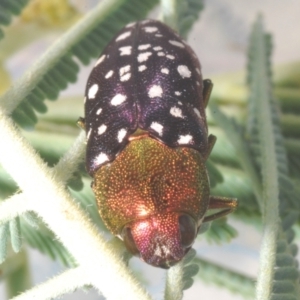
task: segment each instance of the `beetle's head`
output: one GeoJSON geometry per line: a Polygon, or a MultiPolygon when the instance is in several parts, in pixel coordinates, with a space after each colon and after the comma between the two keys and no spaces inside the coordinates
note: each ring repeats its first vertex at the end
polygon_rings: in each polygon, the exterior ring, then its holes
{"type": "Polygon", "coordinates": [[[175,212],[152,215],[145,219],[134,221],[124,227],[122,233],[122,237],[127,248],[132,254],[138,256],[147,263],[153,266],[167,269],[180,261],[190,249],[197,235],[197,225],[194,219],[187,214],[175,212]]]}

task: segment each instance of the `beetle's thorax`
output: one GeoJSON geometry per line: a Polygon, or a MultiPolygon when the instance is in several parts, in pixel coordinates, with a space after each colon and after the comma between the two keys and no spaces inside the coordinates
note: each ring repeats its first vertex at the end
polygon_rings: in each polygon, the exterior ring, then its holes
{"type": "Polygon", "coordinates": [[[209,187],[206,169],[203,161],[199,152],[189,148],[171,148],[148,136],[141,134],[136,134],[125,148],[112,163],[107,164],[103,166],[95,173],[93,187],[101,216],[110,231],[115,234],[120,234],[120,232],[125,225],[136,220],[144,220],[153,215],[174,212],[187,213],[198,222],[203,216],[207,208],[209,200],[209,187]]]}

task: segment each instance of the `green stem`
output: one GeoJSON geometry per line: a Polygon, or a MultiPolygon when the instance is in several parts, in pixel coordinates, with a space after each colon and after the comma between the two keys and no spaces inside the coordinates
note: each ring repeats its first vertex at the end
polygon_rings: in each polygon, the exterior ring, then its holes
{"type": "Polygon", "coordinates": [[[165,294],[164,299],[167,300],[181,300],[183,296],[183,270],[184,262],[182,261],[176,265],[170,268],[167,273],[166,283],[165,290],[165,294]]]}
{"type": "Polygon", "coordinates": [[[86,275],[85,277],[86,271],[81,266],[76,268],[70,269],[56,276],[41,284],[36,286],[20,295],[12,299],[15,300],[27,300],[38,299],[43,300],[41,299],[48,300],[53,299],[59,297],[63,294],[67,293],[72,292],[85,284],[89,284],[86,281],[86,275]]]}
{"type": "Polygon", "coordinates": [[[255,55],[251,62],[252,68],[251,99],[254,99],[256,108],[259,132],[260,149],[262,160],[262,168],[263,190],[262,198],[263,202],[262,210],[263,218],[263,233],[260,256],[260,265],[257,282],[256,291],[256,300],[264,300],[271,299],[272,289],[273,283],[277,241],[280,220],[279,217],[279,196],[278,175],[276,151],[276,139],[273,125],[271,103],[270,82],[268,66],[269,62],[267,56],[265,36],[261,17],[260,16],[254,26],[252,37],[252,47],[255,47],[255,55]]]}
{"type": "Polygon", "coordinates": [[[178,0],[161,0],[161,5],[162,21],[172,28],[176,31],[178,32],[179,31],[178,20],[177,10],[178,4],[178,0]]]}

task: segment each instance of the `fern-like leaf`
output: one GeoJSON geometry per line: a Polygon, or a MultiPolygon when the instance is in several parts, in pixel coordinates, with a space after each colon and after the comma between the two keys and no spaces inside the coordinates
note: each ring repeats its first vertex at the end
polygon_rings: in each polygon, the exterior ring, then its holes
{"type": "Polygon", "coordinates": [[[225,287],[234,293],[240,294],[247,299],[253,299],[254,293],[254,278],[245,275],[234,271],[219,265],[203,259],[196,256],[194,262],[198,264],[200,268],[200,271],[197,276],[207,283],[214,284],[221,287],[225,287]]]}
{"type": "Polygon", "coordinates": [[[193,25],[198,18],[200,13],[203,9],[204,5],[202,0],[189,0],[185,1],[181,0],[178,0],[179,3],[178,8],[178,23],[179,33],[183,38],[187,38],[187,36],[191,29],[193,25]]]}
{"type": "Polygon", "coordinates": [[[257,291],[257,298],[282,299],[299,299],[299,275],[298,264],[295,258],[295,253],[289,249],[295,247],[292,243],[294,236],[291,226],[296,222],[299,216],[299,198],[295,193],[293,183],[289,177],[289,173],[286,152],[280,126],[279,115],[279,109],[272,92],[272,82],[270,56],[271,52],[271,43],[270,36],[264,33],[261,17],[257,19],[253,27],[249,48],[248,81],[250,87],[249,106],[249,116],[247,130],[252,145],[252,151],[256,159],[257,166],[261,172],[263,187],[263,200],[262,211],[264,219],[264,235],[262,243],[260,271],[258,278],[257,291]],[[285,244],[284,252],[279,245],[285,244]]]}
{"type": "MultiPolygon", "coordinates": [[[[211,194],[217,196],[219,195],[230,198],[237,198],[239,202],[238,209],[233,214],[238,217],[240,216],[243,218],[246,213],[250,219],[253,215],[260,216],[259,206],[256,200],[251,179],[247,175],[244,171],[237,169],[220,166],[219,167],[224,179],[223,182],[218,184],[211,190],[211,194]]],[[[253,221],[256,222],[255,218],[253,221]]]]}
{"type": "Polygon", "coordinates": [[[1,27],[2,26],[7,26],[11,23],[13,14],[14,15],[19,15],[24,7],[25,7],[29,0],[16,0],[12,1],[8,0],[4,0],[0,1],[0,39],[4,37],[4,33],[1,27]]]}
{"type": "Polygon", "coordinates": [[[210,187],[214,187],[219,183],[223,182],[223,178],[222,175],[218,169],[213,162],[210,159],[206,161],[206,167],[209,175],[210,183],[210,187]]]}
{"type": "Polygon", "coordinates": [[[239,159],[239,163],[250,178],[252,183],[252,186],[256,199],[260,199],[261,193],[261,189],[260,178],[257,170],[253,164],[253,160],[251,156],[249,147],[245,141],[244,136],[242,125],[238,125],[234,119],[230,119],[223,113],[220,110],[214,102],[215,101],[211,101],[209,106],[212,115],[216,122],[225,132],[228,138],[233,145],[235,150],[236,155],[239,159]]]}
{"type": "Polygon", "coordinates": [[[161,0],[162,8],[163,21],[168,25],[178,32],[180,36],[186,39],[189,32],[195,22],[199,17],[199,15],[202,10],[204,6],[202,0],[161,0]]]}
{"type": "Polygon", "coordinates": [[[167,275],[165,291],[165,295],[164,300],[181,300],[183,296],[183,291],[191,287],[193,283],[193,277],[198,273],[199,269],[198,265],[194,263],[194,259],[196,255],[196,251],[192,248],[180,263],[172,267],[168,270],[167,275]]]}
{"type": "Polygon", "coordinates": [[[238,235],[236,229],[229,224],[227,223],[227,219],[225,218],[221,218],[212,222],[211,223],[209,229],[204,233],[204,237],[206,238],[209,243],[214,243],[219,244],[227,242],[229,242],[238,235]]]}

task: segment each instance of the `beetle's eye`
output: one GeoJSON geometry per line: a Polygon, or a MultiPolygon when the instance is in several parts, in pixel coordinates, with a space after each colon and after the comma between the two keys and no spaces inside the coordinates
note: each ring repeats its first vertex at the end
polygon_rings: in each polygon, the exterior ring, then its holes
{"type": "Polygon", "coordinates": [[[181,237],[181,243],[183,247],[188,247],[192,245],[196,236],[197,230],[195,222],[192,217],[189,216],[184,214],[179,216],[179,226],[181,237]]]}
{"type": "Polygon", "coordinates": [[[131,232],[131,229],[129,227],[125,227],[122,232],[122,236],[123,236],[124,243],[128,251],[133,255],[139,256],[139,250],[138,250],[131,232]]]}

